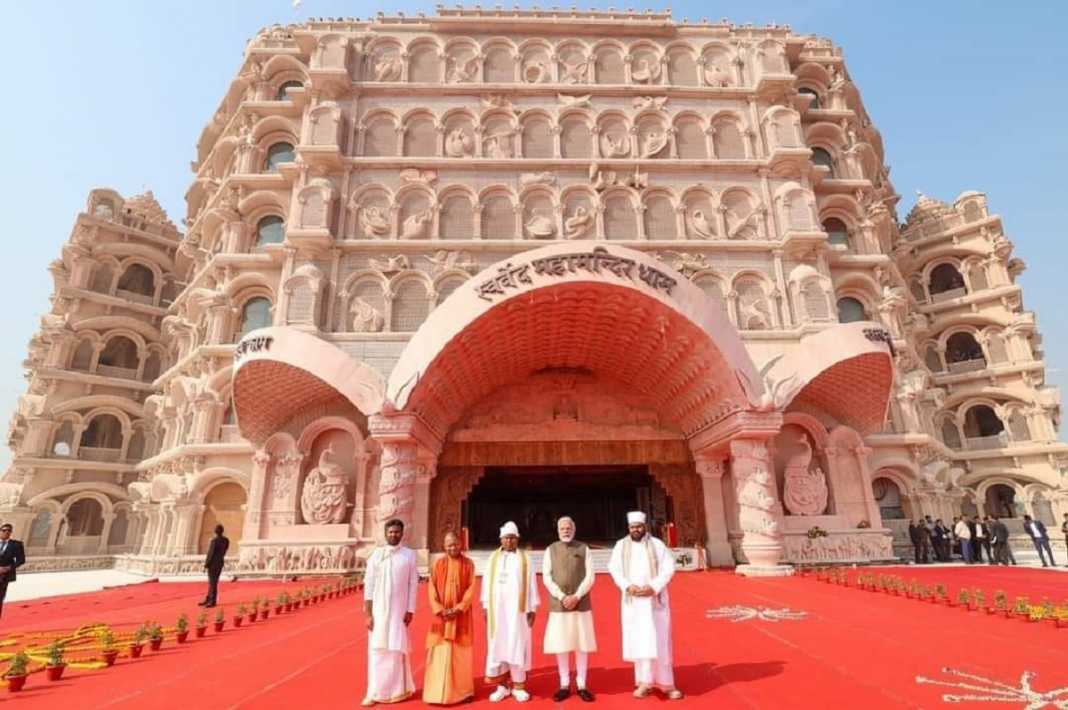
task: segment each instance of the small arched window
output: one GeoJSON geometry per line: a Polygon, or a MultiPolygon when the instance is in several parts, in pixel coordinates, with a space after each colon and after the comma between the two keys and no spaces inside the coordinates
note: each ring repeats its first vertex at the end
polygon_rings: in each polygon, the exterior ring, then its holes
{"type": "Polygon", "coordinates": [[[952,335],[947,339],[945,353],[946,363],[952,364],[973,363],[980,368],[985,365],[985,357],[981,346],[970,332],[962,331],[952,335]]]}
{"type": "Polygon", "coordinates": [[[82,434],[80,441],[80,446],[97,448],[118,449],[122,448],[122,425],[116,417],[110,414],[100,414],[92,419],[82,434]]]}
{"type": "Polygon", "coordinates": [[[810,149],[812,152],[811,161],[814,165],[826,167],[830,172],[829,177],[835,178],[835,167],[834,160],[829,151],[819,147],[814,147],[810,149]]]}
{"type": "Polygon", "coordinates": [[[288,100],[288,90],[295,88],[303,88],[303,82],[295,80],[291,80],[283,83],[279,86],[276,94],[275,99],[280,101],[284,100],[288,100]]]}
{"type": "Polygon", "coordinates": [[[940,294],[947,294],[944,298],[954,297],[966,294],[966,286],[963,276],[953,264],[945,263],[937,266],[931,272],[929,290],[932,296],[940,294]]]}
{"type": "Polygon", "coordinates": [[[840,323],[848,323],[869,320],[865,307],[858,299],[850,297],[844,297],[839,299],[837,303],[838,317],[840,323]]]}
{"type": "Polygon", "coordinates": [[[137,344],[125,336],[115,336],[108,340],[98,359],[98,365],[133,370],[137,369],[139,360],[137,344]]]}
{"type": "Polygon", "coordinates": [[[262,218],[257,224],[256,237],[256,247],[262,247],[268,244],[274,244],[283,243],[285,236],[285,224],[283,219],[278,216],[273,215],[262,218]]]}
{"type": "Polygon", "coordinates": [[[246,302],[242,310],[241,329],[238,337],[243,337],[250,332],[259,328],[267,327],[271,325],[271,304],[270,300],[264,297],[255,297],[246,302]]]}
{"type": "Polygon", "coordinates": [[[821,109],[821,104],[818,93],[814,90],[810,88],[800,88],[798,91],[799,94],[812,97],[809,106],[810,109],[821,109]]]}
{"type": "Polygon", "coordinates": [[[264,169],[268,172],[277,172],[281,164],[295,162],[295,154],[293,145],[287,142],[279,142],[270,146],[267,150],[264,169]]]}
{"type": "Polygon", "coordinates": [[[993,409],[989,406],[980,404],[972,407],[965,413],[964,430],[965,436],[969,438],[981,438],[997,436],[1004,430],[1004,424],[993,409]]]}
{"type": "Polygon", "coordinates": [[[824,221],[822,226],[824,230],[828,235],[828,244],[832,246],[842,246],[848,248],[850,247],[850,243],[848,227],[842,220],[832,217],[824,221]]]}
{"type": "Polygon", "coordinates": [[[153,272],[145,266],[140,264],[132,264],[121,275],[117,285],[118,290],[151,297],[154,296],[155,286],[153,272]]]}

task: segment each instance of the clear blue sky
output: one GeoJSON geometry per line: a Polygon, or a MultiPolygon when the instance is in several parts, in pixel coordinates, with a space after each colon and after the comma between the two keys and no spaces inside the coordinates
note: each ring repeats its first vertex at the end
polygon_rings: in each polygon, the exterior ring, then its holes
{"type": "MultiPolygon", "coordinates": [[[[240,63],[245,42],[263,25],[302,21],[309,16],[369,16],[378,11],[433,12],[432,3],[402,2],[383,4],[337,0],[304,0],[296,10],[289,0],[117,2],[113,0],[50,2],[7,2],[1,15],[8,30],[0,54],[7,71],[5,110],[0,115],[7,159],[0,184],[5,263],[0,285],[4,339],[0,343],[0,415],[5,422],[25,384],[21,366],[27,343],[47,305],[52,283],[46,267],[57,256],[90,187],[110,186],[127,196],[151,188],[177,224],[184,213],[182,197],[188,185],[195,142],[240,63]]],[[[902,196],[901,217],[912,206],[916,189],[948,201],[967,188],[985,191],[1028,268],[1022,277],[1026,308],[1036,310],[1046,345],[1049,380],[1063,387],[1068,381],[1068,318],[1063,298],[1068,272],[1068,200],[1063,171],[1068,162],[1068,80],[1068,44],[1062,35],[1068,19],[1068,3],[1060,2],[803,2],[705,2],[690,0],[673,4],[675,18],[725,17],[736,23],[788,23],[796,31],[827,36],[844,49],[846,60],[871,116],[883,134],[894,185],[902,196]]],[[[582,7],[628,6],[620,0],[582,7]]],[[[8,451],[2,446],[0,465],[6,465],[8,451]]]]}

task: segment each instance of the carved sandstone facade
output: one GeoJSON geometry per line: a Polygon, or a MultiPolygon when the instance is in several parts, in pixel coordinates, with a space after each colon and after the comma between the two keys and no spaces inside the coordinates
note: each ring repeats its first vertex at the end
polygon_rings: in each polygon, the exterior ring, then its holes
{"type": "MultiPolygon", "coordinates": [[[[57,264],[54,306],[31,345],[30,386],[12,422],[13,465],[0,485],[2,511],[42,567],[117,565],[152,573],[194,571],[212,525],[221,520],[234,534],[234,565],[250,574],[354,569],[392,516],[406,520],[414,547],[431,553],[445,530],[476,529],[480,518],[509,510],[508,481],[556,475],[571,505],[640,505],[674,528],[679,547],[703,546],[710,561],[755,574],[781,573],[785,562],[886,559],[904,532],[900,517],[973,511],[1057,517],[1068,505],[1061,478],[1068,448],[1056,441],[1059,396],[1044,384],[1040,340],[1014,280],[1023,267],[981,193],[965,193],[951,206],[924,197],[900,225],[881,143],[836,46],[783,28],[681,23],[656,13],[441,9],[436,17],[327,20],[265,29],[249,42],[241,70],[199,140],[182,237],[148,195],[129,200],[95,190],[57,264]],[[612,476],[627,481],[622,499],[591,493],[612,476]],[[829,537],[806,536],[818,524],[829,537]]],[[[525,512],[536,529],[546,506],[525,512]]]]}

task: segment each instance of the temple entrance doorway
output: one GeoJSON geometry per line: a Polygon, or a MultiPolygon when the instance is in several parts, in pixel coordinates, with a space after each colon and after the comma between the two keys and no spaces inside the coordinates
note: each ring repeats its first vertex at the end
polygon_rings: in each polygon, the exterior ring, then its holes
{"type": "Polygon", "coordinates": [[[650,474],[647,466],[623,465],[619,466],[529,466],[489,467],[461,505],[462,526],[467,529],[471,549],[493,549],[499,544],[498,528],[510,519],[520,527],[522,547],[542,549],[557,540],[556,521],[567,514],[576,520],[578,538],[596,547],[609,547],[627,533],[625,514],[631,510],[643,510],[649,512],[655,535],[663,523],[672,519],[672,501],[650,474]]]}

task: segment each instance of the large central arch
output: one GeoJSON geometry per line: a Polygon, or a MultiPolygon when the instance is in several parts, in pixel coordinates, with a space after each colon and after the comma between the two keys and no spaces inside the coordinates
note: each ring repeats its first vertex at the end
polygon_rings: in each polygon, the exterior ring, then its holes
{"type": "Polygon", "coordinates": [[[489,268],[457,289],[422,325],[403,352],[387,383],[386,406],[415,415],[442,438],[463,411],[495,388],[548,368],[579,368],[621,382],[656,400],[662,413],[690,437],[729,414],[748,407],[749,398],[741,382],[761,384],[736,329],[691,281],[647,254],[621,247],[595,242],[574,242],[533,250],[489,268]]]}

